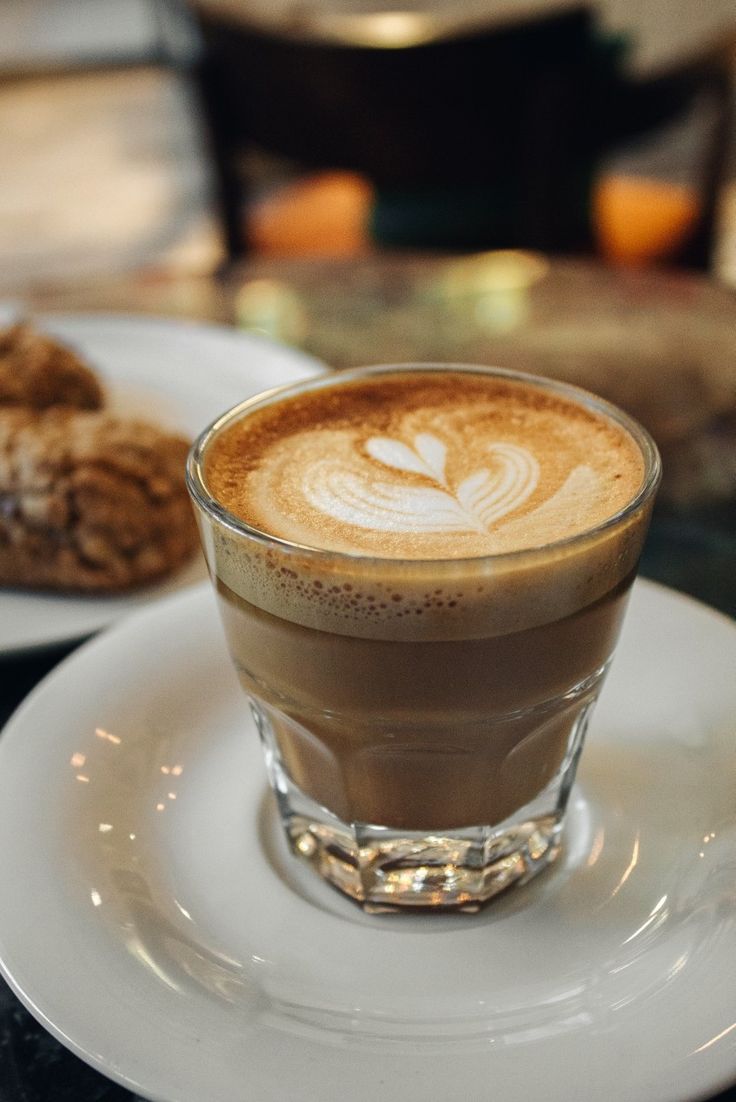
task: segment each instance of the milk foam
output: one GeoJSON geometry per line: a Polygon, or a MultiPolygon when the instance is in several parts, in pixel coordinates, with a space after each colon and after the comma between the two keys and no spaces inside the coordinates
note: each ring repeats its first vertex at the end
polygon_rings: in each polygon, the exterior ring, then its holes
{"type": "Polygon", "coordinates": [[[495,461],[493,474],[486,468],[480,468],[455,487],[449,485],[445,476],[446,445],[432,433],[420,433],[414,439],[412,447],[391,438],[369,437],[365,449],[369,456],[395,470],[419,474],[436,485],[430,487],[413,485],[395,478],[392,482],[377,479],[373,470],[364,468],[357,455],[353,465],[320,457],[300,473],[300,491],[304,500],[334,521],[378,532],[414,533],[474,532],[480,534],[489,532],[493,524],[521,505],[535,489],[539,476],[539,466],[533,454],[524,448],[507,444],[489,444],[488,453],[495,461]]]}
{"type": "Polygon", "coordinates": [[[215,524],[206,537],[211,568],[231,591],[263,609],[311,628],[375,638],[437,639],[485,636],[520,630],[562,617],[604,596],[636,569],[651,501],[617,525],[570,544],[568,538],[595,528],[626,505],[642,486],[645,464],[640,447],[621,425],[573,400],[507,378],[447,370],[433,373],[404,371],[319,386],[254,410],[218,434],[204,462],[207,488],[234,516],[295,546],[267,544],[215,524]],[[535,548],[546,550],[511,560],[503,553],[535,548]]]}
{"type": "Polygon", "coordinates": [[[214,454],[209,471],[214,493],[230,510],[261,530],[307,546],[397,558],[464,558],[540,546],[595,526],[627,502],[643,475],[642,455],[622,429],[572,403],[513,384],[472,376],[458,384],[456,376],[412,381],[404,372],[394,382],[384,379],[372,384],[351,384],[301,396],[292,409],[268,408],[237,426],[214,454]]]}

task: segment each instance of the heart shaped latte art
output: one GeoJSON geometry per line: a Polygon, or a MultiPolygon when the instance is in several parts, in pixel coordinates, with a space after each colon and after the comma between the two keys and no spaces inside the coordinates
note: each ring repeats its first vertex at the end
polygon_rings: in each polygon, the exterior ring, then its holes
{"type": "Polygon", "coordinates": [[[491,466],[477,469],[452,488],[446,478],[447,445],[434,434],[420,433],[413,438],[413,448],[401,441],[386,437],[370,437],[364,446],[368,455],[392,471],[389,477],[377,480],[374,466],[366,463],[356,454],[354,465],[327,456],[318,459],[304,470],[302,480],[304,496],[313,508],[338,521],[361,528],[395,533],[487,533],[504,518],[520,508],[534,492],[539,482],[539,464],[529,449],[513,444],[496,442],[486,445],[491,466]],[[417,485],[415,478],[403,479],[393,471],[422,476],[433,485],[417,485]]]}

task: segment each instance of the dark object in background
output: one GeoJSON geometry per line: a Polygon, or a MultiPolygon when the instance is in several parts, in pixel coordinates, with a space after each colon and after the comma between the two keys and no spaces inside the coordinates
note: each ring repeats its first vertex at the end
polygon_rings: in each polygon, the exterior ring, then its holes
{"type": "MultiPolygon", "coordinates": [[[[588,194],[596,165],[603,153],[680,115],[704,87],[728,102],[728,81],[718,58],[691,64],[654,80],[632,82],[621,77],[615,49],[602,46],[589,12],[583,8],[546,18],[398,48],[368,46],[301,33],[298,22],[278,33],[239,16],[224,16],[196,2],[205,43],[198,79],[218,169],[229,253],[234,257],[245,249],[240,220],[241,190],[236,161],[250,145],[297,160],[305,166],[351,169],[365,174],[379,190],[373,228],[379,240],[392,245],[461,248],[527,247],[550,252],[593,251],[588,194]]],[[[707,266],[716,181],[720,174],[719,140],[703,172],[703,226],[686,262],[707,266]]]]}

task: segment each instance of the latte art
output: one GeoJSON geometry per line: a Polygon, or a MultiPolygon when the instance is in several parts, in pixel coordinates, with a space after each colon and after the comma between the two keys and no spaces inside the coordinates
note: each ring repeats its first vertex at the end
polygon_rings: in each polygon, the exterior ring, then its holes
{"type": "Polygon", "coordinates": [[[304,498],[316,509],[344,523],[385,532],[467,532],[486,533],[496,523],[523,504],[536,488],[539,478],[539,464],[531,452],[521,446],[499,443],[488,444],[488,452],[494,463],[493,469],[480,468],[464,479],[453,489],[448,483],[445,471],[447,446],[431,433],[420,433],[413,439],[414,448],[391,438],[370,437],[365,449],[372,458],[395,470],[421,476],[437,486],[416,485],[405,480],[377,481],[371,468],[365,469],[357,455],[351,468],[329,458],[319,459],[303,473],[304,498]]]}
{"type": "Polygon", "coordinates": [[[641,477],[641,457],[626,435],[607,419],[565,399],[514,383],[473,374],[401,372],[367,381],[323,386],[258,410],[223,435],[213,450],[208,473],[216,497],[255,527],[300,545],[380,557],[416,559],[467,558],[544,545],[590,528],[618,510],[641,477]]]}

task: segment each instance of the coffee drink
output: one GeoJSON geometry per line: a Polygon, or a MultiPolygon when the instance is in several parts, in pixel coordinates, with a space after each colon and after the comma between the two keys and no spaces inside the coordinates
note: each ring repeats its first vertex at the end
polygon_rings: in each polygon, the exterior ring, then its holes
{"type": "MultiPolygon", "coordinates": [[[[535,833],[542,865],[556,853],[561,816],[588,714],[609,663],[641,549],[656,478],[656,458],[644,433],[618,413],[579,391],[508,373],[464,368],[394,368],[345,373],[247,403],[202,439],[195,501],[221,518],[201,525],[229,643],[240,678],[254,703],[276,789],[293,790],[301,809],[282,807],[292,843],[348,894],[384,903],[401,894],[394,879],[388,895],[366,892],[361,863],[371,831],[403,838],[389,853],[406,864],[406,839],[445,836],[480,831],[508,856],[511,821],[524,812],[510,834],[524,838],[525,859],[508,882],[530,875],[529,838],[535,833]]],[[[479,900],[500,889],[495,882],[477,896],[479,900]]],[[[413,884],[413,902],[429,903],[413,884]]],[[[449,893],[443,903],[467,902],[449,893]]]]}

